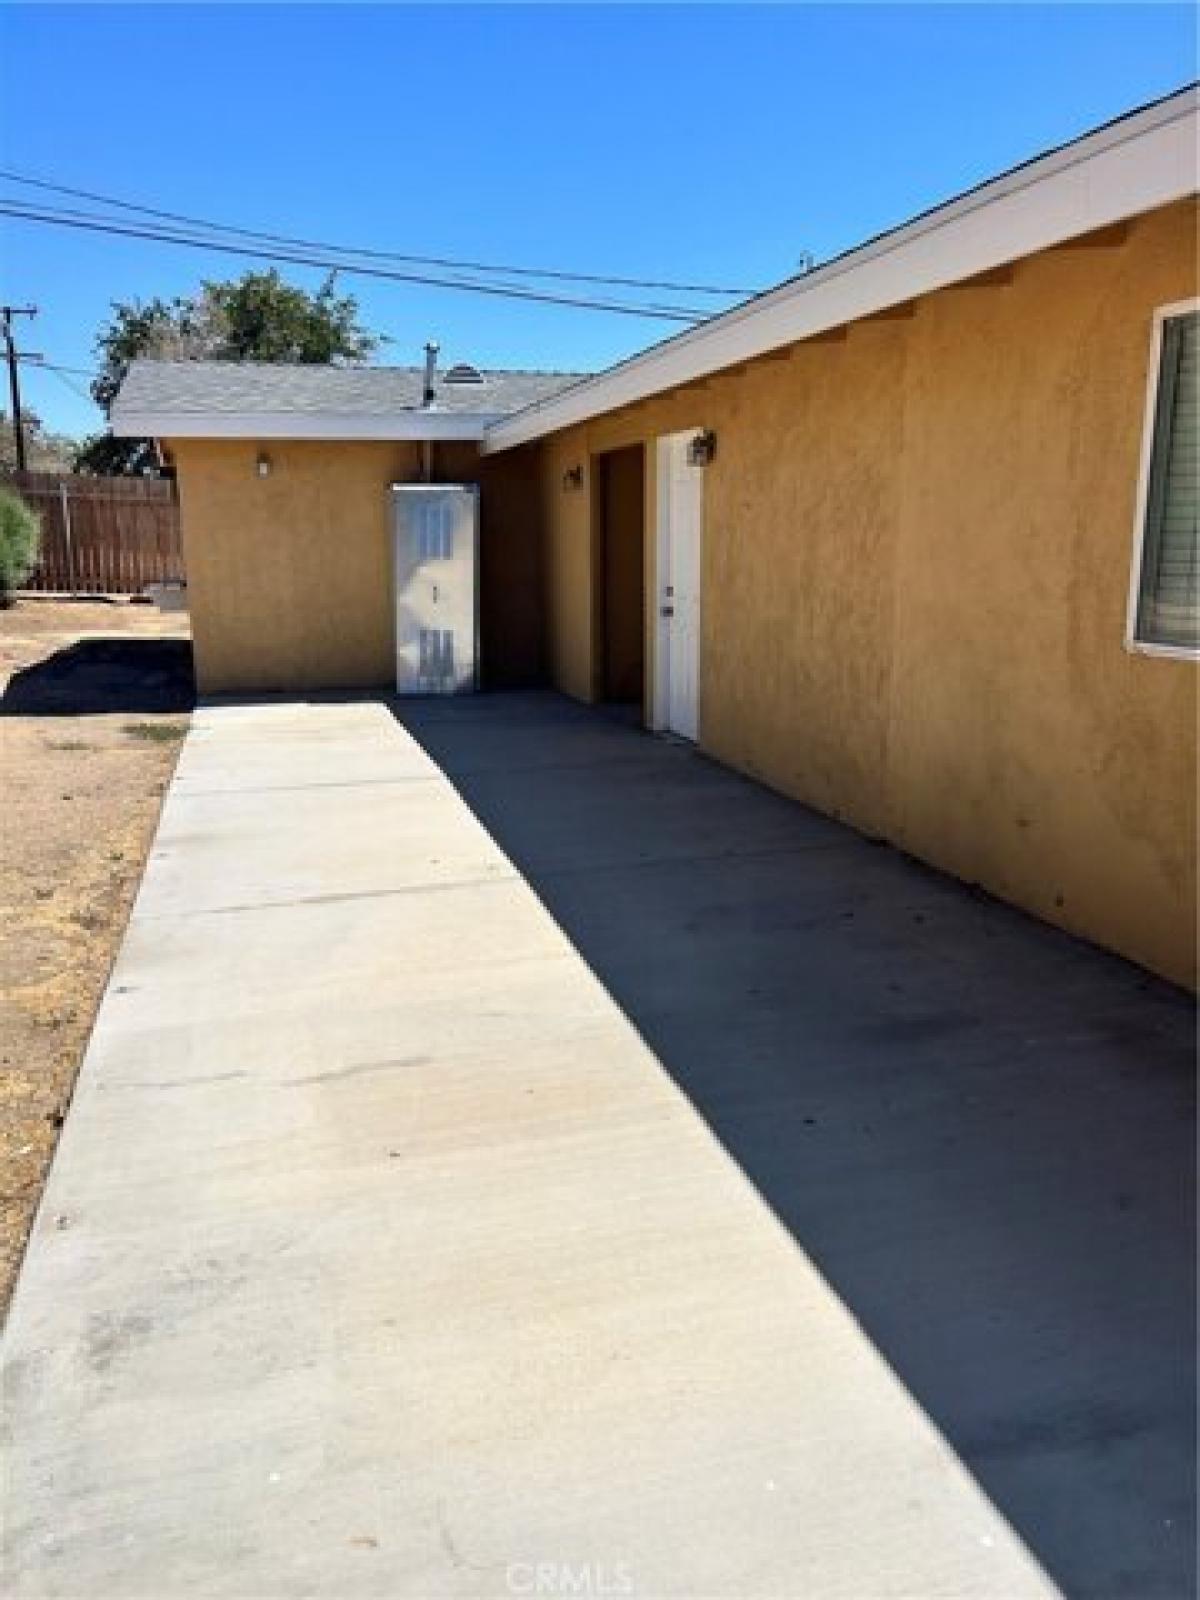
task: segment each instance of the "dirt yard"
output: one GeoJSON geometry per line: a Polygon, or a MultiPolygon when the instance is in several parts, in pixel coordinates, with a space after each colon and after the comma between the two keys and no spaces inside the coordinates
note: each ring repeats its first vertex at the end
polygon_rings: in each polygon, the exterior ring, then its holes
{"type": "Polygon", "coordinates": [[[0,768],[3,784],[0,833],[0,1246],[0,1314],[6,1306],[97,1006],[125,926],[192,705],[190,646],[186,616],[162,615],[153,606],[121,602],[27,599],[0,613],[0,768]]]}

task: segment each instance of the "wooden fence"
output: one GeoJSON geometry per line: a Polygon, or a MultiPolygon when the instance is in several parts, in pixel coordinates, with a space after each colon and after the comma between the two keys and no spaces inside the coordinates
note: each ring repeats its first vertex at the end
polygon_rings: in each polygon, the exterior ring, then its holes
{"type": "Polygon", "coordinates": [[[41,517],[40,562],[24,587],[41,592],[138,594],[149,584],[184,578],[178,504],[173,480],[123,477],[105,478],[40,472],[10,473],[2,482],[15,490],[41,517]]]}

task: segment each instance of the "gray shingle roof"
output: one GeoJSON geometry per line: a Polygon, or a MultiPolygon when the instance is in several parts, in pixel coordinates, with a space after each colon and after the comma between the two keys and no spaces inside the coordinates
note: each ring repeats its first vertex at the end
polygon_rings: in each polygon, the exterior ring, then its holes
{"type": "MultiPolygon", "coordinates": [[[[227,362],[138,360],[132,363],[113,406],[113,424],[140,414],[247,416],[267,414],[370,416],[421,409],[424,373],[420,367],[348,367],[227,362]]],[[[444,368],[436,378],[434,410],[442,414],[504,416],[554,396],[588,375],[573,373],[481,369],[482,383],[446,384],[444,368]]]]}

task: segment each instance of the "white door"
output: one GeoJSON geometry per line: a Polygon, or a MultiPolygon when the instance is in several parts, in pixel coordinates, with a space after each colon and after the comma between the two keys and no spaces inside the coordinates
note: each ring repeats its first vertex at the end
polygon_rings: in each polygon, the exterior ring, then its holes
{"type": "Polygon", "coordinates": [[[688,448],[695,435],[694,430],[659,440],[658,598],[659,624],[656,634],[656,724],[692,741],[698,734],[698,704],[703,470],[688,462],[688,448]]]}

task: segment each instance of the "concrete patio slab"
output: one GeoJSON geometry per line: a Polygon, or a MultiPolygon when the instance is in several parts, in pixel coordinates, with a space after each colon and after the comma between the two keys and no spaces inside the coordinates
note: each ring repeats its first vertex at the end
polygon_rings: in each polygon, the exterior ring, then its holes
{"type": "Polygon", "coordinates": [[[15,1595],[108,1597],[617,1595],[866,1597],[1186,1594],[1192,1571],[1190,1006],[1167,986],[955,886],[676,747],[546,694],[440,704],[296,703],[208,707],[196,716],[82,1074],[6,1329],[5,1591],[15,1595]]]}

